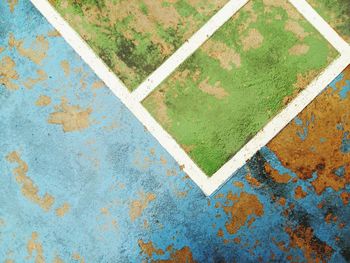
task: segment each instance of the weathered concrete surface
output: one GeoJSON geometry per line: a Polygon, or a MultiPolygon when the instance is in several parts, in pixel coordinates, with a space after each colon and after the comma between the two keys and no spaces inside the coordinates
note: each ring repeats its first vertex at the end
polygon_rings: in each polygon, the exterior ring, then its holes
{"type": "Polygon", "coordinates": [[[101,82],[27,0],[16,3],[1,1],[0,6],[0,143],[0,259],[19,262],[132,262],[170,260],[167,262],[245,262],[316,261],[345,262],[350,260],[349,160],[349,96],[350,84],[349,69],[335,80],[325,92],[272,142],[258,153],[213,197],[207,199],[157,142],[101,82]]]}

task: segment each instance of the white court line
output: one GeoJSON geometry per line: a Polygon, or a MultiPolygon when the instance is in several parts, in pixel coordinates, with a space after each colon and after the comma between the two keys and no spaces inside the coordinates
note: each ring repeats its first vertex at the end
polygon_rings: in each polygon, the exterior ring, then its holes
{"type": "Polygon", "coordinates": [[[141,84],[138,87],[132,94],[135,99],[136,100],[141,102],[164,80],[181,64],[191,55],[207,40],[226,22],[239,10],[250,0],[231,0],[221,9],[201,28],[187,41],[174,53],[141,84]]]}
{"type": "Polygon", "coordinates": [[[304,17],[309,23],[313,25],[330,44],[341,54],[350,54],[350,46],[324,19],[313,9],[311,5],[304,0],[288,0],[304,17]]]}
{"type": "MultiPolygon", "coordinates": [[[[341,39],[334,42],[328,38],[334,37],[334,30],[329,30],[330,26],[326,23],[315,23],[317,28],[326,39],[332,44],[336,45],[336,49],[340,51],[341,57],[336,60],[315,80],[302,92],[279,114],[270,122],[230,160],[217,171],[212,177],[208,178],[202,170],[192,161],[188,155],[166,131],[161,126],[142,105],[138,100],[136,100],[123,84],[107,66],[102,61],[84,41],[64,20],[46,0],[31,0],[36,7],[44,16],[60,33],[63,37],[82,58],[94,71],[97,75],[139,120],[180,165],[184,165],[184,170],[190,177],[202,190],[205,194],[209,196],[222,186],[234,173],[239,168],[263,146],[270,140],[285,126],[306,106],[350,63],[350,54],[341,39]]],[[[321,21],[316,12],[316,19],[313,21],[321,21]]],[[[301,8],[302,12],[309,12],[308,9],[301,8]]],[[[295,2],[300,2],[300,0],[289,0],[295,2]]],[[[298,3],[301,7],[305,7],[305,5],[298,3]]]]}

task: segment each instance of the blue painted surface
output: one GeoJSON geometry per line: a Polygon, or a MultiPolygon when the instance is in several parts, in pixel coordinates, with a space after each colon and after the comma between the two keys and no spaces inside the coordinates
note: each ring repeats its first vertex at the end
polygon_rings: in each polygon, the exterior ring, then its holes
{"type": "MultiPolygon", "coordinates": [[[[200,190],[180,169],[176,163],[139,122],[106,87],[95,89],[91,87],[98,78],[61,37],[49,37],[48,33],[53,29],[28,1],[19,1],[12,14],[6,1],[0,1],[0,47],[6,48],[0,55],[0,60],[8,55],[15,61],[19,79],[12,81],[21,87],[17,90],[10,90],[0,84],[0,220],[0,260],[12,259],[16,262],[35,262],[36,251],[29,255],[28,244],[33,232],[37,232],[46,262],[52,262],[56,256],[67,262],[77,262],[76,252],[87,262],[137,262],[171,258],[171,252],[165,250],[171,244],[174,252],[188,246],[194,259],[199,262],[228,262],[287,261],[288,255],[300,263],[305,257],[305,251],[292,244],[285,227],[294,228],[301,224],[313,228],[316,244],[329,244],[332,249],[330,262],[345,262],[350,259],[350,225],[340,228],[335,224],[327,224],[324,219],[327,211],[317,208],[317,204],[324,200],[343,223],[350,220],[350,208],[342,203],[338,193],[328,189],[321,195],[317,195],[309,188],[309,182],[300,180],[296,183],[277,184],[264,171],[264,163],[268,163],[281,174],[288,174],[293,178],[297,177],[294,172],[282,166],[276,154],[265,147],[258,153],[213,197],[207,199],[200,190]],[[70,104],[92,109],[90,126],[80,131],[64,132],[62,126],[48,123],[50,114],[57,111],[54,106],[60,105],[62,97],[66,97],[70,104]],[[27,175],[38,188],[40,197],[49,192],[55,199],[52,208],[47,212],[21,193],[21,186],[16,180],[12,170],[18,165],[7,161],[6,156],[15,150],[28,165],[27,175]],[[231,220],[223,207],[233,205],[226,195],[231,192],[239,197],[244,193],[256,197],[263,208],[263,215],[249,215],[235,234],[230,234],[225,225],[231,220]],[[8,43],[11,32],[17,40],[22,39],[25,47],[29,47],[38,35],[43,35],[49,42],[49,50],[41,66],[19,54],[16,48],[11,49],[8,43]],[[35,78],[37,69],[45,70],[49,79],[40,82],[31,89],[24,88],[23,83],[28,77],[35,78]],[[144,242],[152,241],[154,247],[164,251],[163,255],[154,254],[149,257],[140,247],[140,239],[144,242]],[[155,196],[134,219],[130,214],[137,200],[143,202],[148,194],[155,196]],[[289,216],[282,215],[286,207],[277,204],[276,198],[280,196],[286,197],[288,205],[293,204],[295,208],[289,216]],[[51,97],[51,104],[43,108],[34,105],[41,94],[51,97]],[[70,209],[62,218],[56,215],[54,210],[66,202],[70,205],[70,209]],[[304,199],[294,199],[294,188],[300,186],[309,193],[304,199]],[[66,77],[60,63],[64,60],[70,61],[70,74],[66,77]],[[262,183],[257,187],[248,183],[246,177],[248,173],[262,183]],[[249,226],[248,222],[253,216],[256,220],[249,226]],[[243,189],[234,183],[243,182],[243,189]],[[282,241],[288,249],[281,249],[282,241]],[[223,236],[217,235],[221,228],[223,236]]],[[[238,218],[246,207],[234,211],[238,218]]],[[[347,97],[347,92],[345,88],[342,96],[347,97]]]]}

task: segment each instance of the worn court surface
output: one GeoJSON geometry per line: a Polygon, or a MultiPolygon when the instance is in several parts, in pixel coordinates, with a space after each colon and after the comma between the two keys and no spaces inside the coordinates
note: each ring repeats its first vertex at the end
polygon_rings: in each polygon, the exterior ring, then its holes
{"type": "Polygon", "coordinates": [[[162,84],[144,101],[144,105],[186,151],[189,155],[209,177],[230,159],[302,90],[337,57],[337,53],[331,46],[303,17],[288,1],[282,0],[267,1],[263,0],[250,1],[240,10],[162,84]]]}
{"type": "Polygon", "coordinates": [[[87,42],[112,70],[117,74],[130,90],[136,88],[150,74],[160,66],[163,61],[173,53],[225,4],[228,0],[217,0],[208,2],[203,0],[187,1],[158,1],[148,0],[94,1],[84,0],[80,1],[68,0],[50,0],[51,3],[87,42]]]}
{"type": "Polygon", "coordinates": [[[170,156],[92,72],[28,1],[20,1],[16,6],[0,1],[0,36],[0,205],[0,260],[19,262],[146,262],[166,260],[170,262],[229,262],[286,261],[299,262],[323,260],[333,262],[345,262],[350,260],[350,213],[349,198],[350,166],[349,109],[350,71],[349,67],[305,110],[277,137],[259,152],[221,189],[210,198],[206,198],[201,191],[181,170],[170,156]],[[8,6],[13,6],[12,14],[8,6]]]}

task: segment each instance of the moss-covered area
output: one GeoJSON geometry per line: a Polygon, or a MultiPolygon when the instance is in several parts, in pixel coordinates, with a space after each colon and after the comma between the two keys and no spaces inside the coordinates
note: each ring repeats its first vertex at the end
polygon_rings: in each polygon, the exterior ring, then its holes
{"type": "Polygon", "coordinates": [[[167,58],[178,48],[216,12],[225,4],[227,0],[208,1],[204,0],[189,1],[181,0],[50,0],[51,4],[56,8],[71,25],[89,44],[94,50],[105,62],[124,82],[130,90],[134,89],[167,58]]]}
{"type": "Polygon", "coordinates": [[[142,103],[151,113],[183,147],[197,164],[210,176],[229,159],[295,96],[312,80],[337,56],[336,52],[318,32],[285,0],[255,0],[250,2],[229,21],[208,41],[142,103]]]}
{"type": "Polygon", "coordinates": [[[350,0],[307,0],[324,18],[349,44],[350,42],[350,0]]]}

